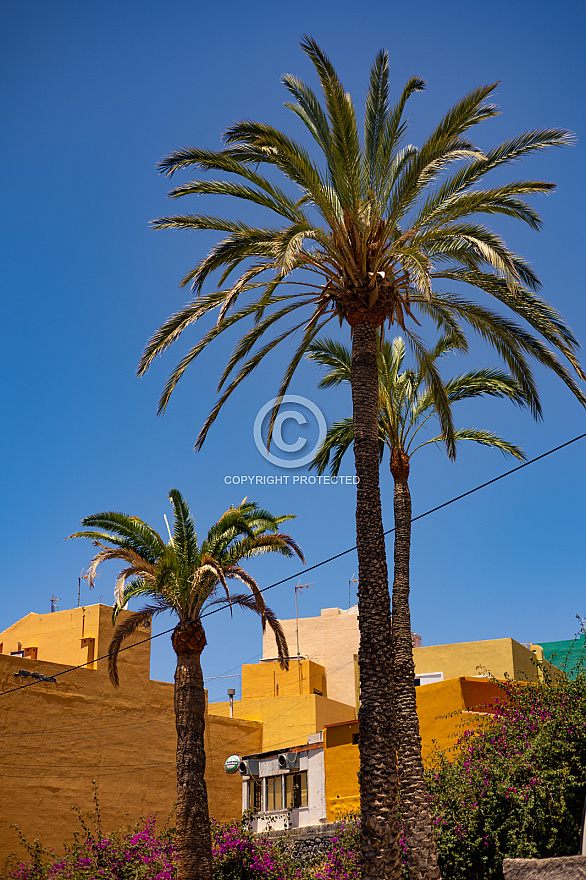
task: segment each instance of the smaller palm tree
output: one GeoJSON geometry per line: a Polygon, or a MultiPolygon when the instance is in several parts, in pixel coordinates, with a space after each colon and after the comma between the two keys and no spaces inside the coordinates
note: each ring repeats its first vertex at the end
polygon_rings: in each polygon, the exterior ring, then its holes
{"type": "MultiPolygon", "coordinates": [[[[395,521],[394,576],[392,596],[392,683],[398,735],[398,764],[401,792],[401,809],[411,878],[439,878],[432,823],[427,808],[416,701],[409,601],[410,578],[411,502],[408,480],[411,458],[416,451],[428,445],[444,445],[450,459],[455,457],[455,444],[447,442],[443,433],[425,440],[421,432],[434,417],[442,423],[436,408],[436,400],[427,380],[430,368],[438,377],[437,360],[457,350],[467,350],[462,336],[443,336],[430,353],[426,363],[417,370],[403,369],[405,347],[402,337],[395,338],[392,344],[383,340],[378,347],[379,396],[379,454],[381,462],[387,448],[390,453],[390,467],[394,480],[394,515],[395,521]]],[[[513,377],[498,369],[487,368],[464,373],[444,383],[445,395],[450,407],[459,400],[490,396],[506,398],[519,405],[530,405],[530,400],[522,387],[513,377]]],[[[352,354],[345,346],[328,338],[311,343],[308,357],[329,370],[319,384],[323,389],[351,381],[352,354]]],[[[354,442],[354,427],[352,417],[332,424],[312,465],[322,474],[328,466],[334,476],[338,473],[345,453],[354,442]]],[[[519,459],[525,459],[523,451],[489,431],[471,428],[454,430],[454,441],[469,440],[498,449],[519,459]]]]}
{"type": "Polygon", "coordinates": [[[151,527],[138,518],[115,512],[95,514],[81,521],[86,530],[77,532],[69,537],[90,538],[99,549],[89,566],[89,583],[92,587],[99,564],[109,560],[119,560],[125,563],[116,580],[113,622],[131,599],[140,598],[148,602],[141,610],[117,624],[109,649],[109,673],[114,686],[119,684],[117,661],[121,645],[131,634],[158,614],[171,610],[179,619],[171,636],[177,659],[174,694],[177,740],[177,822],[178,880],[212,880],[211,844],[205,772],[204,729],[205,721],[205,693],[200,658],[207,641],[201,619],[205,608],[214,607],[239,607],[254,611],[260,616],[263,628],[268,624],[274,632],[281,666],[288,667],[288,648],[281,625],[265,602],[257,583],[239,564],[243,561],[268,552],[276,552],[290,558],[295,554],[304,562],[302,551],[292,537],[278,531],[280,524],[293,516],[274,516],[245,499],[239,506],[226,511],[199,545],[192,516],[180,492],[173,489],[169,494],[174,512],[174,529],[167,542],[151,527]],[[238,581],[248,587],[249,593],[230,593],[228,581],[238,581]]]}

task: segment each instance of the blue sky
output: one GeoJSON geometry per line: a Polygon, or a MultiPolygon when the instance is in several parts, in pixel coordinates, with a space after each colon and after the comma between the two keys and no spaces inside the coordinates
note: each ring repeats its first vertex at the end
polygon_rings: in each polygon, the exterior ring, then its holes
{"type": "MultiPolygon", "coordinates": [[[[362,104],[370,64],[381,45],[389,49],[394,92],[413,74],[427,80],[427,90],[411,100],[411,142],[418,144],[443,112],[466,92],[482,83],[500,81],[495,95],[503,114],[478,130],[477,143],[485,148],[527,129],[560,125],[578,133],[578,145],[529,158],[508,174],[556,181],[557,192],[534,200],[545,221],[540,234],[500,220],[493,225],[533,265],[542,280],[544,297],[557,306],[582,341],[586,338],[582,264],[584,85],[582,58],[583,5],[576,2],[542,3],[496,3],[464,7],[451,0],[410,5],[366,0],[362,4],[317,2],[204,5],[179,1],[165,8],[151,1],[94,3],[22,1],[2,7],[1,108],[3,123],[2,289],[5,336],[1,350],[4,391],[2,536],[4,551],[1,629],[30,611],[47,612],[53,592],[63,609],[76,604],[78,576],[92,555],[88,542],[64,542],[83,516],[106,509],[124,510],[163,529],[169,489],[178,487],[188,499],[201,532],[245,494],[277,513],[297,513],[290,530],[303,546],[309,566],[354,544],[354,488],[268,484],[245,490],[225,484],[226,475],[280,473],[257,453],[252,434],[255,415],[276,390],[285,355],[278,355],[231,400],[200,454],[193,453],[193,442],[215,399],[215,382],[236,338],[215,345],[183,379],[163,419],[155,413],[164,380],[197,330],[139,380],[134,374],[143,346],[157,326],[186,300],[177,281],[209,247],[213,239],[174,231],[151,232],[148,221],[169,212],[166,181],[154,169],[160,157],[185,144],[217,149],[222,130],[241,118],[254,118],[298,131],[295,119],[284,108],[280,76],[287,71],[312,80],[310,65],[297,44],[304,31],[312,34],[329,53],[358,105],[362,104]]],[[[414,525],[412,579],[412,625],[428,644],[511,636],[523,642],[568,638],[576,631],[575,614],[585,614],[583,547],[584,441],[414,525]]],[[[464,405],[455,413],[457,424],[491,428],[524,448],[530,458],[586,430],[584,411],[560,382],[537,370],[545,413],[542,423],[504,403],[464,405]]],[[[509,468],[498,452],[462,447],[454,465],[436,450],[419,452],[411,471],[415,515],[509,468]]],[[[226,674],[262,651],[258,621],[222,612],[210,619],[203,669],[208,677],[226,674]]],[[[300,595],[300,614],[348,603],[348,582],[357,568],[352,554],[301,578],[314,586],[300,595]]],[[[315,401],[329,422],[349,413],[349,393],[317,391],[318,370],[304,363],[290,391],[315,401]]],[[[296,563],[266,558],[252,567],[262,586],[298,571],[296,563]]],[[[152,677],[171,679],[174,659],[166,636],[153,642],[152,677]]],[[[279,616],[293,616],[295,579],[268,594],[279,616]]],[[[105,569],[93,594],[82,587],[82,603],[111,600],[115,568],[105,569]]],[[[392,525],[392,484],[383,465],[382,490],[386,528],[392,525]]],[[[494,363],[494,356],[474,344],[468,364],[494,363]]],[[[183,203],[180,211],[220,211],[216,203],[183,203]]],[[[210,698],[221,698],[228,683],[210,681],[210,698]]]]}

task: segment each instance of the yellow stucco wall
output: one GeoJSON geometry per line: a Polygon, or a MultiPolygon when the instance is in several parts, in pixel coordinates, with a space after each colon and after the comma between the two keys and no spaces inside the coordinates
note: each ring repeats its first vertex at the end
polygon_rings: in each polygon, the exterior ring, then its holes
{"type": "Polygon", "coordinates": [[[360,766],[358,746],[352,743],[353,737],[358,734],[358,721],[351,723],[335,725],[324,730],[324,754],[326,801],[326,814],[328,822],[335,821],[348,811],[359,811],[360,805],[358,783],[358,774],[360,766]]]}
{"type": "MultiPolygon", "coordinates": [[[[535,664],[536,654],[511,638],[498,639],[414,648],[413,653],[416,675],[443,672],[444,680],[460,676],[477,676],[487,672],[497,679],[503,679],[507,676],[513,679],[524,681],[538,681],[538,671],[535,664]]],[[[557,669],[546,661],[544,665],[553,674],[557,673],[557,669]]]]}
{"type": "MultiPolygon", "coordinates": [[[[327,697],[324,667],[306,659],[301,660],[291,659],[288,671],[283,670],[277,662],[262,662],[255,664],[247,664],[242,667],[242,699],[234,702],[234,717],[256,721],[262,724],[262,751],[284,748],[305,743],[308,736],[322,730],[325,725],[355,718],[354,705],[340,703],[327,697]]],[[[229,717],[229,701],[209,704],[209,713],[229,717]]]]}
{"type": "Polygon", "coordinates": [[[243,700],[252,699],[265,699],[270,697],[291,696],[318,692],[322,696],[327,696],[325,670],[323,666],[307,659],[300,660],[292,659],[289,663],[289,669],[285,670],[281,668],[278,662],[262,662],[255,664],[246,664],[242,666],[242,696],[243,700]]]}
{"type": "MultiPolygon", "coordinates": [[[[358,651],[359,639],[357,605],[346,611],[336,608],[322,609],[320,617],[298,618],[300,655],[308,657],[325,668],[327,679],[327,694],[332,699],[348,705],[355,705],[354,674],[353,668],[354,656],[358,651]]],[[[295,619],[281,621],[291,654],[295,652],[297,643],[297,623],[295,619]]],[[[267,628],[263,640],[263,658],[272,658],[276,657],[276,646],[273,633],[267,628]]]]}
{"type": "MultiPolygon", "coordinates": [[[[104,830],[120,827],[133,819],[154,814],[164,821],[171,812],[176,796],[175,767],[176,740],[172,683],[149,680],[149,642],[119,655],[120,688],[112,687],[103,661],[97,670],[82,668],[56,678],[56,682],[41,682],[2,697],[0,716],[0,874],[10,851],[25,855],[10,824],[17,823],[29,840],[37,839],[58,850],[79,826],[71,807],[89,810],[92,806],[92,779],[98,782],[104,830]]],[[[13,677],[22,668],[52,677],[76,664],[83,610],[73,609],[71,631],[62,625],[71,612],[57,612],[52,615],[29,615],[0,636],[5,652],[12,650],[13,637],[27,646],[38,640],[39,660],[0,655],[0,694],[32,680],[13,677]],[[61,664],[42,659],[52,649],[61,653],[61,664]]],[[[253,720],[206,716],[207,783],[211,814],[221,820],[241,816],[241,779],[224,774],[223,762],[230,753],[253,753],[261,750],[261,724],[253,720]]],[[[97,644],[104,654],[111,638],[111,607],[91,605],[85,619],[98,619],[97,644]]],[[[139,629],[126,643],[138,642],[149,635],[149,630],[139,629]]]]}
{"type": "MultiPolygon", "coordinates": [[[[353,719],[355,715],[355,708],[315,694],[301,694],[301,695],[273,697],[234,701],[234,718],[252,720],[262,723],[262,741],[261,748],[249,752],[237,751],[240,755],[286,748],[307,743],[307,737],[323,729],[325,725],[353,719]]],[[[228,717],[229,713],[229,702],[209,703],[209,712],[214,715],[228,717]]]]}
{"type": "MultiPolygon", "coordinates": [[[[437,746],[446,752],[454,748],[458,737],[467,729],[474,729],[486,717],[485,712],[502,692],[490,681],[478,678],[460,677],[419,687],[416,692],[423,761],[427,764],[437,746]]],[[[327,820],[334,821],[349,810],[358,811],[360,806],[358,782],[359,758],[358,745],[353,743],[353,739],[358,733],[358,722],[328,726],[324,732],[324,754],[327,820]]]]}
{"type": "MultiPolygon", "coordinates": [[[[281,621],[291,652],[296,650],[298,628],[300,653],[324,667],[327,680],[327,693],[330,698],[349,705],[357,705],[354,677],[354,655],[358,653],[359,638],[357,605],[346,611],[336,608],[321,609],[321,616],[281,621]]],[[[416,674],[443,672],[444,680],[460,676],[477,676],[485,670],[496,678],[510,677],[518,680],[537,681],[539,673],[533,661],[542,658],[542,652],[538,646],[530,645],[534,652],[511,638],[413,648],[416,674]]],[[[275,636],[267,628],[263,640],[263,658],[276,657],[275,636]]],[[[554,677],[558,670],[547,662],[543,665],[554,677]]]]}
{"type": "MultiPolygon", "coordinates": [[[[44,614],[31,613],[0,633],[0,642],[3,646],[2,651],[6,655],[18,650],[19,642],[24,650],[29,647],[36,647],[36,660],[47,660],[72,666],[79,665],[99,656],[98,643],[101,614],[111,615],[111,608],[100,604],[44,614]]],[[[90,663],[87,668],[96,668],[96,663],[90,663]]],[[[102,654],[108,650],[106,645],[102,654]]]]}

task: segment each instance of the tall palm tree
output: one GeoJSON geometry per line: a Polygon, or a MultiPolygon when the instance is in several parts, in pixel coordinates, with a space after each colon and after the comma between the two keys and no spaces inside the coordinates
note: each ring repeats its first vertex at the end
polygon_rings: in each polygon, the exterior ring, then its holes
{"type": "Polygon", "coordinates": [[[352,388],[357,484],[356,518],[359,574],[360,669],[362,698],[360,734],[361,856],[365,877],[400,878],[401,866],[397,827],[394,722],[386,696],[390,672],[391,628],[384,535],[379,494],[377,328],[388,322],[399,324],[420,368],[426,368],[449,452],[455,443],[445,391],[417,330],[417,312],[453,335],[468,327],[494,346],[538,414],[541,408],[529,361],[533,359],[557,374],[584,404],[586,400],[574,377],[585,378],[576,358],[577,341],[557,312],[536,294],[539,283],[532,269],[478,219],[484,214],[503,214],[539,228],[540,219],[525,197],[554,188],[549,182],[520,180],[486,189],[475,188],[489,171],[514,162],[533,151],[566,144],[572,139],[567,131],[555,129],[529,131],[484,153],[468,139],[471,128],[499,113],[496,105],[485,102],[496,85],[477,88],[453,105],[420,148],[404,143],[408,124],[403,115],[408,99],[425,86],[419,78],[410,79],[394,107],[389,104],[388,57],[382,50],[374,60],[367,92],[363,139],[359,134],[355,108],[329,59],[312,38],[304,37],[301,44],[317,72],[325,103],[302,80],[287,74],[282,80],[293,100],[287,104],[317,148],[315,159],[306,146],[270,125],[247,121],[232,125],[224,135],[225,148],[215,151],[190,147],[177,150],[160,162],[160,170],[168,176],[187,168],[218,172],[228,177],[191,181],[170,191],[172,199],[197,194],[231,196],[266,208],[279,218],[277,224],[258,228],[238,219],[192,214],[162,217],[154,227],[217,231],[223,239],[182,279],[195,290],[195,298],[160,327],[147,345],[138,368],[139,375],[192,324],[212,312],[218,318],[181,360],[167,382],[158,406],[161,414],[183,373],[211,342],[238,323],[250,321],[219,379],[220,396],[197,438],[196,448],[200,448],[221,408],[240,383],[282,342],[297,333],[301,338],[278,390],[269,428],[269,439],[281,400],[310,344],[332,318],[349,325],[352,336],[352,388]],[[467,284],[520,317],[529,329],[461,294],[467,284]],[[203,288],[217,274],[217,283],[204,295],[203,288]]]}
{"type": "MultiPolygon", "coordinates": [[[[409,599],[410,587],[411,498],[408,482],[411,458],[415,452],[428,445],[447,445],[443,433],[424,439],[420,433],[437,413],[433,396],[426,382],[426,370],[403,369],[406,345],[400,336],[391,343],[382,340],[378,353],[379,387],[379,453],[380,461],[388,448],[390,469],[394,480],[394,574],[392,594],[392,658],[393,694],[398,730],[398,760],[401,800],[401,814],[411,878],[425,877],[430,868],[438,867],[431,815],[428,810],[417,713],[409,599]]],[[[467,372],[443,383],[449,406],[460,400],[489,396],[506,398],[519,405],[526,405],[528,401],[514,378],[501,370],[490,368],[467,372]]],[[[328,369],[318,387],[329,388],[351,381],[352,354],[347,347],[330,338],[312,342],[307,357],[328,369]]],[[[335,477],[339,472],[343,457],[354,441],[353,418],[347,418],[332,424],[312,464],[321,474],[328,468],[335,477]]],[[[468,440],[498,449],[521,460],[525,458],[523,451],[489,431],[472,428],[454,430],[455,441],[468,440]]],[[[457,349],[457,343],[447,337],[442,337],[428,355],[432,364],[457,349]]]]}
{"type": "Polygon", "coordinates": [[[203,541],[198,543],[194,522],[186,502],[178,490],[169,493],[174,512],[173,536],[166,543],[155,529],[136,517],[116,512],[99,513],[81,520],[86,529],[69,537],[90,538],[99,549],[89,566],[89,583],[92,587],[98,565],[109,560],[121,560],[125,565],[117,577],[113,621],[131,599],[140,598],[148,602],[141,610],[117,625],[109,649],[109,673],[113,684],[118,685],[118,652],[124,640],[159,613],[171,611],[179,618],[171,638],[177,660],[174,689],[174,700],[177,736],[177,822],[178,880],[212,880],[211,844],[205,772],[204,729],[205,721],[205,694],[200,658],[207,641],[202,621],[205,608],[226,606],[252,610],[260,616],[263,630],[268,622],[275,635],[281,665],[288,668],[288,649],[281,625],[266,603],[254,578],[241,567],[241,561],[269,552],[278,552],[289,558],[296,554],[303,562],[303,554],[293,538],[278,531],[279,525],[292,516],[276,517],[245,500],[238,507],[227,510],[212,527],[203,541]],[[251,593],[230,593],[228,581],[240,581],[251,593]]]}

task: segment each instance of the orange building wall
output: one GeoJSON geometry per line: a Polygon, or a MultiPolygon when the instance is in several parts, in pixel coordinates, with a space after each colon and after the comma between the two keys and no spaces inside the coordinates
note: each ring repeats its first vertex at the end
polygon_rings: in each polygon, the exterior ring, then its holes
{"type": "MultiPolygon", "coordinates": [[[[416,692],[423,761],[428,764],[436,747],[448,752],[456,746],[457,739],[466,730],[474,729],[478,724],[482,724],[491,706],[502,694],[499,688],[491,682],[481,678],[461,677],[418,687],[416,692]]],[[[348,811],[358,811],[360,807],[358,779],[359,761],[358,745],[352,742],[358,733],[358,721],[328,726],[324,731],[324,757],[327,819],[332,822],[348,811]]]]}
{"type": "MultiPolygon", "coordinates": [[[[103,660],[96,670],[82,668],[56,678],[56,682],[40,682],[2,697],[0,720],[0,874],[10,852],[17,851],[21,858],[27,857],[11,824],[18,824],[29,841],[38,838],[43,844],[61,851],[61,846],[80,827],[71,808],[92,809],[92,780],[97,780],[104,830],[110,830],[155,813],[162,822],[170,815],[176,796],[175,763],[176,740],[172,683],[149,680],[149,642],[119,655],[120,688],[111,686],[103,660]]],[[[14,639],[28,645],[38,640],[38,661],[0,654],[0,693],[32,681],[13,677],[22,668],[54,677],[70,667],[80,649],[82,608],[42,616],[30,615],[0,635],[5,651],[15,650],[14,639]],[[48,662],[43,656],[53,649],[69,662],[48,662]],[[66,619],[74,624],[68,645],[66,619]]],[[[207,759],[206,777],[211,815],[224,820],[241,816],[241,779],[225,775],[222,764],[228,755],[258,752],[261,747],[261,726],[256,720],[232,719],[207,715],[205,736],[207,759]]],[[[85,620],[99,620],[95,639],[104,654],[112,634],[111,607],[91,605],[85,620]]],[[[148,638],[149,631],[140,628],[126,643],[148,638]]]]}

